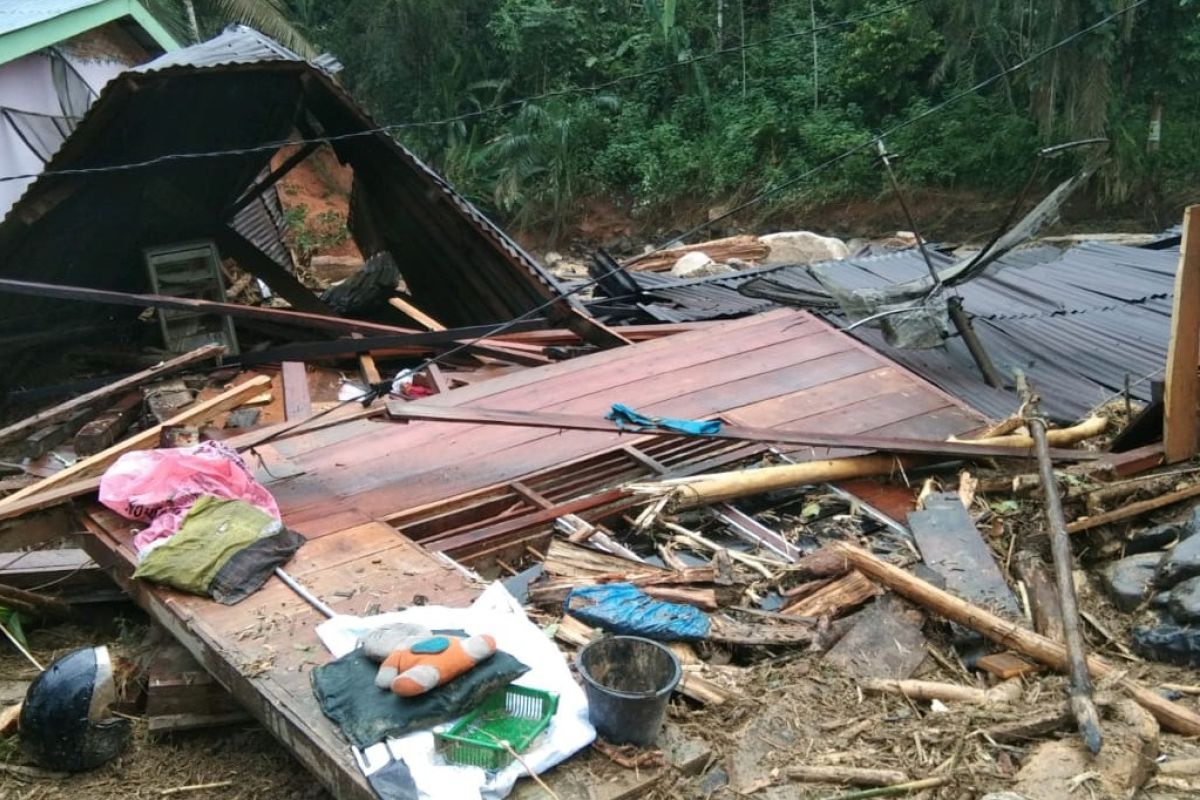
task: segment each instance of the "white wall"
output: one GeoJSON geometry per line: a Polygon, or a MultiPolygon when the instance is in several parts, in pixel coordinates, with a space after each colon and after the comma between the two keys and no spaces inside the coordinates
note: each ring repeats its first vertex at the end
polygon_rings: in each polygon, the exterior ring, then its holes
{"type": "MultiPolygon", "coordinates": [[[[53,84],[50,58],[45,53],[34,53],[0,66],[0,107],[59,116],[62,112],[53,84]]],[[[134,58],[125,42],[113,43],[113,47],[103,47],[105,36],[100,28],[65,44],[62,50],[66,58],[97,95],[108,81],[141,60],[134,58]]],[[[39,173],[44,165],[4,119],[0,117],[0,176],[39,173]]],[[[4,216],[33,179],[0,182],[0,219],[4,216]]]]}

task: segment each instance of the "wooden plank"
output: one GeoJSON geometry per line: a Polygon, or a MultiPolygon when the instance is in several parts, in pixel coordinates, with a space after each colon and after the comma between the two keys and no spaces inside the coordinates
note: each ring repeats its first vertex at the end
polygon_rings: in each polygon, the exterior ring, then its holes
{"type": "Polygon", "coordinates": [[[867,600],[883,592],[868,578],[858,571],[851,571],[844,576],[787,606],[783,610],[784,614],[803,617],[839,617],[856,608],[867,600]]]}
{"type": "MultiPolygon", "coordinates": [[[[719,439],[883,451],[901,453],[960,457],[998,457],[1029,458],[1029,449],[999,446],[975,445],[968,443],[874,436],[862,434],[831,434],[819,431],[724,426],[719,432],[710,434],[692,434],[669,429],[623,429],[606,420],[577,415],[464,407],[433,407],[419,402],[389,401],[387,405],[390,418],[400,420],[419,420],[548,428],[632,434],[651,433],[656,435],[719,439]]],[[[1087,460],[1097,458],[1095,453],[1058,449],[1054,456],[1064,460],[1087,460]]]]}
{"type": "Polygon", "coordinates": [[[22,443],[22,454],[24,458],[34,460],[43,456],[67,440],[93,416],[95,412],[90,408],[85,407],[76,409],[64,420],[50,425],[29,435],[22,443]]]}
{"type": "Polygon", "coordinates": [[[445,331],[446,327],[410,302],[400,297],[390,297],[388,303],[429,331],[445,331]]]}
{"type": "Polygon", "coordinates": [[[1192,457],[1197,451],[1198,432],[1197,403],[1200,396],[1200,381],[1197,371],[1200,366],[1200,206],[1194,205],[1185,209],[1179,265],[1175,284],[1171,328],[1165,377],[1164,418],[1164,455],[1167,463],[1175,463],[1192,457]]]}
{"type": "Polygon", "coordinates": [[[1076,533],[1092,529],[1099,526],[1127,520],[1158,509],[1200,496],[1200,482],[1184,489],[1146,500],[1132,503],[1113,511],[1081,518],[1067,525],[1068,533],[1076,533]]]}
{"type": "Polygon", "coordinates": [[[226,391],[217,397],[186,409],[163,424],[148,429],[99,453],[84,459],[31,486],[0,500],[0,520],[22,512],[21,501],[34,500],[48,491],[71,485],[80,484],[89,478],[97,477],[124,453],[157,446],[162,428],[170,426],[195,425],[209,420],[244,403],[247,399],[261,393],[270,383],[270,377],[258,375],[226,391]]]}
{"type": "Polygon", "coordinates": [[[926,497],[924,509],[908,513],[908,523],[925,564],[945,578],[947,590],[966,600],[988,608],[996,613],[1016,619],[1021,617],[1020,608],[998,567],[990,549],[984,541],[958,495],[954,493],[936,493],[926,497]]]}
{"type": "MultiPolygon", "coordinates": [[[[361,379],[366,385],[371,386],[379,384],[382,380],[374,358],[369,351],[358,355],[359,369],[361,379]]],[[[352,338],[362,338],[362,334],[352,334],[352,338]]]]}
{"type": "MultiPolygon", "coordinates": [[[[439,334],[421,334],[410,329],[317,313],[236,304],[147,293],[127,293],[67,285],[0,279],[0,291],[30,296],[128,306],[162,308],[216,314],[230,317],[271,322],[311,329],[326,330],[345,335],[356,332],[381,334],[406,337],[415,335],[434,336],[439,334]]],[[[525,350],[508,349],[503,342],[492,342],[485,340],[468,343],[467,351],[500,358],[520,364],[537,365],[549,363],[549,359],[538,357],[525,350]]],[[[466,343],[452,338],[447,344],[454,347],[466,343]]]]}
{"type": "Polygon", "coordinates": [[[10,441],[26,433],[37,429],[46,424],[64,419],[74,411],[138,387],[147,382],[220,355],[225,349],[220,345],[207,345],[87,393],[72,398],[64,402],[0,429],[0,443],[10,441]]]}
{"type": "Polygon", "coordinates": [[[285,420],[290,421],[305,419],[313,414],[306,365],[302,362],[286,361],[281,364],[281,372],[284,396],[285,420]]]}
{"type": "MultiPolygon", "coordinates": [[[[331,659],[314,631],[324,618],[276,578],[237,606],[222,606],[206,598],[185,595],[129,579],[136,559],[128,543],[127,524],[104,510],[89,509],[84,516],[92,535],[84,537],[85,547],[123,583],[141,606],[191,653],[192,657],[295,756],[339,800],[367,800],[374,797],[342,736],[320,709],[309,682],[312,668],[331,659]]],[[[461,606],[469,603],[479,590],[463,574],[379,523],[374,524],[380,535],[401,545],[382,551],[369,547],[355,553],[355,541],[378,539],[369,529],[358,529],[341,539],[344,560],[335,565],[316,566],[304,576],[304,585],[341,613],[359,614],[411,605],[418,594],[432,603],[461,606]]]]}

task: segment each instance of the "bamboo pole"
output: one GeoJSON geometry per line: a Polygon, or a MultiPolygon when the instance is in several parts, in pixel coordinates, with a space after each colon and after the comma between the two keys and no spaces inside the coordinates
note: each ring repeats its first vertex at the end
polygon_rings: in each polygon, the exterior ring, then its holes
{"type": "MultiPolygon", "coordinates": [[[[1067,447],[1092,438],[1104,433],[1108,426],[1108,419],[1099,415],[1095,415],[1071,427],[1046,431],[1049,446],[1060,447],[1067,447]]],[[[994,446],[1006,446],[1018,448],[1031,448],[1036,444],[1032,435],[1014,434],[1007,434],[977,439],[960,439],[952,436],[950,441],[965,444],[972,444],[994,446]]]]}
{"type": "MultiPolygon", "coordinates": [[[[1070,668],[1065,646],[946,592],[858,547],[842,542],[830,542],[827,547],[843,555],[852,566],[896,592],[946,618],[977,631],[991,640],[1062,672],[1070,668]]],[[[1113,677],[1120,688],[1154,716],[1167,730],[1186,735],[1200,735],[1200,715],[1166,699],[1131,678],[1119,676],[1117,668],[1094,655],[1086,660],[1092,677],[1098,679],[1113,677]]]]}
{"type": "Polygon", "coordinates": [[[1020,681],[1016,679],[1008,680],[988,690],[954,684],[919,680],[868,679],[859,682],[864,690],[879,693],[898,694],[914,700],[936,700],[950,702],[959,702],[982,706],[1001,705],[1015,702],[1020,699],[1022,690],[1020,681]]]}
{"type": "Polygon", "coordinates": [[[902,462],[894,456],[868,455],[848,458],[816,461],[713,474],[696,480],[670,483],[636,484],[630,487],[634,492],[651,494],[669,491],[672,509],[679,510],[709,505],[738,498],[792,487],[864,477],[887,475],[893,473],[902,462]]]}

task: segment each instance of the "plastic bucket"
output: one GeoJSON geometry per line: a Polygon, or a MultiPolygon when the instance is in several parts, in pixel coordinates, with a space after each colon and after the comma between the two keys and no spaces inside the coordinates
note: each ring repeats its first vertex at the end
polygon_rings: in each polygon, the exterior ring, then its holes
{"type": "Polygon", "coordinates": [[[681,679],[682,671],[678,660],[669,649],[652,640],[629,636],[611,636],[589,643],[578,653],[576,665],[585,683],[590,719],[600,736],[611,743],[647,746],[654,744],[661,729],[670,695],[681,679]]]}

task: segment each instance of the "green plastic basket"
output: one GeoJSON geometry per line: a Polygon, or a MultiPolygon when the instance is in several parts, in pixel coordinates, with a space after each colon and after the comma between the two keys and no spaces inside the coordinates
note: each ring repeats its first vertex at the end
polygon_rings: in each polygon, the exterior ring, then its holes
{"type": "Polygon", "coordinates": [[[511,685],[488,696],[477,708],[446,731],[436,734],[438,749],[448,762],[462,765],[475,766],[492,771],[503,769],[513,761],[513,754],[500,743],[505,742],[515,753],[521,753],[546,729],[557,709],[558,694],[519,686],[511,685]]]}

